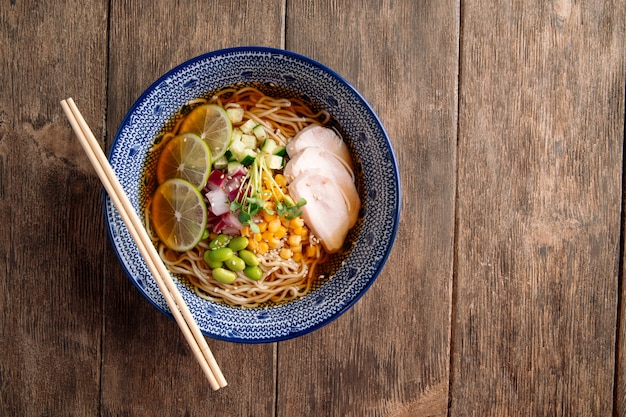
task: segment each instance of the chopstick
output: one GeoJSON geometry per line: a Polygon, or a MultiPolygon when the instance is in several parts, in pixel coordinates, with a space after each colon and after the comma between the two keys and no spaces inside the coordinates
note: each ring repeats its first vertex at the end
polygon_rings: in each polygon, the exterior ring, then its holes
{"type": "Polygon", "coordinates": [[[228,385],[205,339],[176,286],[173,280],[131,204],[111,166],[92,132],[76,106],[72,98],[61,101],[61,105],[71,125],[83,148],[106,190],[128,229],[156,282],[176,321],[208,380],[212,389],[217,390],[228,385]]]}

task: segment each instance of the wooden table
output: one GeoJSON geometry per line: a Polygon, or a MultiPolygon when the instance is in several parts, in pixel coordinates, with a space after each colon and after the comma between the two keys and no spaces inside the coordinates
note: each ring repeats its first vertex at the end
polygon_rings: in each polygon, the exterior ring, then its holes
{"type": "Polygon", "coordinates": [[[0,233],[0,416],[21,416],[626,416],[626,312],[623,197],[626,42],[626,4],[622,1],[534,1],[286,0],[106,1],[11,1],[0,3],[0,233]],[[108,240],[103,222],[101,186],[59,106],[59,101],[72,96],[106,150],[128,108],[146,87],[171,67],[204,52],[237,45],[263,45],[296,51],[330,66],[358,88],[380,116],[396,149],[403,189],[403,211],[396,244],[384,270],[369,292],[344,316],[312,334],[279,343],[253,345],[207,340],[230,384],[227,388],[212,392],[177,327],[143,299],[124,274],[108,240]]]}

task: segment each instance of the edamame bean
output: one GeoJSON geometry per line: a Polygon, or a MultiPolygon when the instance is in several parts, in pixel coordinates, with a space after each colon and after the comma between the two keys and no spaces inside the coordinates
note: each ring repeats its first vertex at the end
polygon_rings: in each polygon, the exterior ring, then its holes
{"type": "Polygon", "coordinates": [[[212,274],[213,278],[220,282],[224,283],[229,284],[235,281],[236,279],[236,274],[233,272],[223,268],[216,268],[212,270],[212,274]]]}
{"type": "Polygon", "coordinates": [[[233,250],[227,247],[223,247],[208,251],[209,255],[208,255],[211,260],[224,262],[225,261],[233,256],[233,250]]]}
{"type": "Polygon", "coordinates": [[[239,236],[232,238],[228,244],[228,247],[232,249],[232,250],[236,252],[246,248],[248,245],[249,241],[247,237],[243,236],[239,236]]]}
{"type": "Polygon", "coordinates": [[[252,251],[244,249],[239,251],[239,257],[244,261],[246,265],[251,266],[258,266],[259,264],[259,260],[255,254],[252,251]]]}
{"type": "Polygon", "coordinates": [[[220,268],[224,266],[224,263],[220,261],[216,261],[210,260],[210,262],[207,262],[207,264],[211,269],[220,268]]]}
{"type": "Polygon", "coordinates": [[[221,261],[216,261],[210,258],[210,251],[205,251],[203,255],[203,258],[206,264],[212,269],[218,268],[223,266],[223,262],[221,261]]]}
{"type": "Polygon", "coordinates": [[[230,238],[226,235],[220,234],[212,240],[209,244],[209,248],[212,249],[216,249],[226,247],[229,242],[230,238]]]}
{"type": "Polygon", "coordinates": [[[243,271],[246,266],[245,262],[239,257],[235,255],[233,255],[228,259],[224,261],[224,265],[229,269],[232,271],[238,272],[239,271],[243,271]]]}
{"type": "Polygon", "coordinates": [[[244,270],[244,274],[249,278],[256,281],[260,280],[263,276],[263,272],[261,268],[257,266],[247,266],[244,270]]]}

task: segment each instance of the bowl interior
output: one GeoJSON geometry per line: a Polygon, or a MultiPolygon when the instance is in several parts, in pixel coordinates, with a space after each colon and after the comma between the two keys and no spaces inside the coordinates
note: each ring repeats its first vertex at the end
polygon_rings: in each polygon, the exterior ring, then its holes
{"type": "MultiPolygon", "coordinates": [[[[351,231],[344,251],[333,257],[324,270],[326,278],[305,297],[292,302],[255,308],[237,308],[199,298],[184,279],[177,280],[177,285],[204,335],[219,339],[240,342],[271,342],[299,336],[325,325],[347,310],[366,292],[380,272],[390,252],[398,225],[400,206],[400,190],[397,164],[386,132],[372,109],[356,90],[333,71],[310,59],[287,51],[255,47],[244,47],[213,52],[193,59],[169,71],[144,92],[128,112],[117,133],[109,155],[110,162],[138,214],[142,216],[145,190],[149,183],[144,175],[153,165],[148,152],[154,141],[159,139],[165,125],[174,119],[183,105],[192,99],[206,96],[228,86],[253,84],[269,95],[290,97],[296,95],[308,102],[313,108],[321,107],[329,111],[335,125],[348,145],[355,163],[357,186],[363,203],[358,223],[351,231]]],[[[109,198],[104,196],[105,218],[110,239],[120,261],[130,279],[144,296],[163,313],[172,317],[168,307],[123,222],[109,198]]]]}

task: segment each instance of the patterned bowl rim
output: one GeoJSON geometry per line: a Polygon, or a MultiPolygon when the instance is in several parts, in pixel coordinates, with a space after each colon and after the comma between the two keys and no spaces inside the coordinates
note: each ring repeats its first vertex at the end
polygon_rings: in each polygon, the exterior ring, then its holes
{"type": "MultiPolygon", "coordinates": [[[[375,122],[377,128],[385,140],[393,170],[393,180],[396,191],[396,199],[392,202],[395,208],[393,215],[393,225],[390,234],[389,243],[366,285],[350,300],[342,307],[320,322],[309,326],[303,329],[284,335],[278,335],[267,338],[246,338],[226,336],[202,330],[204,335],[213,339],[246,344],[269,343],[292,339],[310,333],[327,325],[335,320],[353,307],[356,302],[368,291],[380,274],[386,263],[396,239],[400,220],[402,196],[398,165],[392,144],[386,131],[378,116],[369,103],[349,82],[336,72],[328,67],[306,56],[288,50],[261,46],[240,46],[211,51],[191,58],[174,67],[163,74],[147,88],[143,92],[135,101],[125,115],[116,132],[108,154],[109,161],[118,144],[118,138],[136,110],[150,94],[156,88],[169,78],[189,66],[201,61],[225,55],[247,53],[264,53],[282,55],[301,62],[324,72],[349,91],[353,96],[364,108],[375,122]]],[[[175,320],[171,312],[166,310],[148,295],[139,285],[136,279],[123,262],[122,256],[114,242],[111,220],[107,214],[107,206],[112,204],[104,189],[102,203],[106,229],[109,241],[123,270],[134,286],[148,302],[164,315],[173,321],[175,320]]]]}

